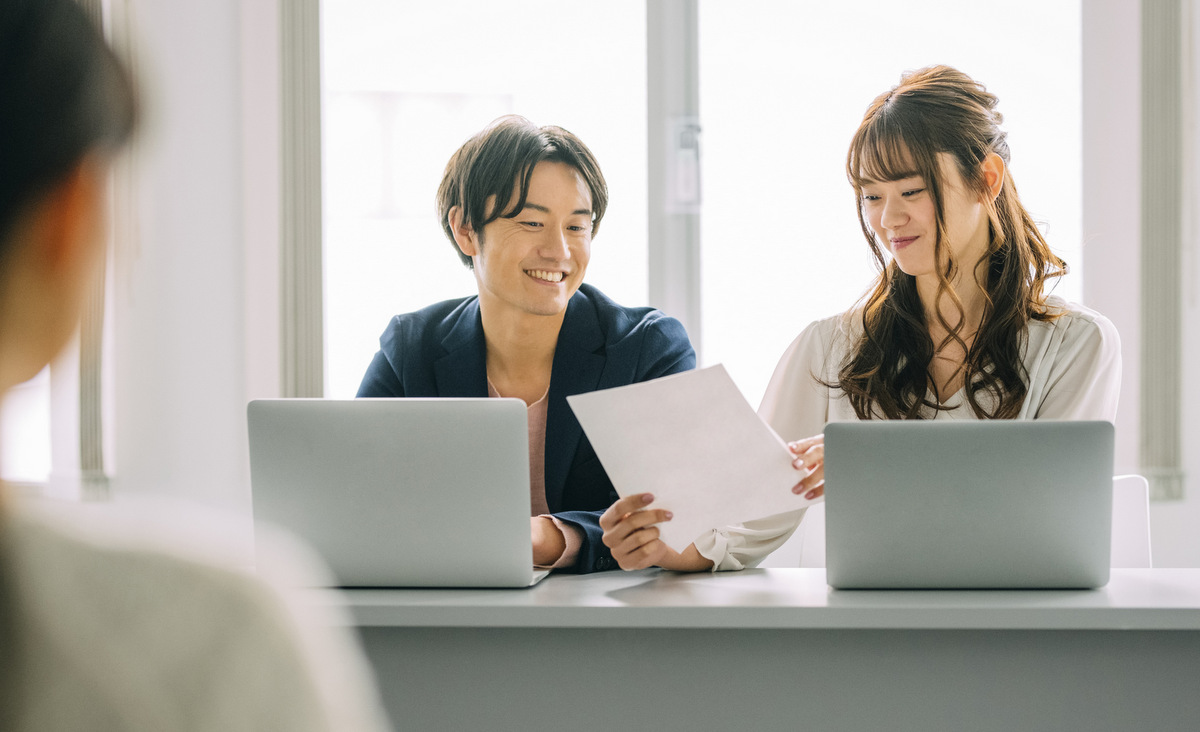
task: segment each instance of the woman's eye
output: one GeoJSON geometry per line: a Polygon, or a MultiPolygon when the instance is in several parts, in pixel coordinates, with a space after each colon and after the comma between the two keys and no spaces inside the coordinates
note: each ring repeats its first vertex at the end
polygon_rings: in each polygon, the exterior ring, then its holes
{"type": "Polygon", "coordinates": [[[872,202],[880,200],[880,196],[868,194],[863,194],[863,200],[872,202]]]}
{"type": "Polygon", "coordinates": [[[924,188],[917,188],[919,189],[914,189],[902,192],[902,195],[906,197],[911,197],[916,195],[924,191],[924,188]]]}

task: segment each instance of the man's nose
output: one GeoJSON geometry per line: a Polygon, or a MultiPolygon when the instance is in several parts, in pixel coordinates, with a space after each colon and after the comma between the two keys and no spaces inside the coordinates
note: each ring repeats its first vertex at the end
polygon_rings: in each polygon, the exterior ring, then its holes
{"type": "Polygon", "coordinates": [[[539,246],[539,252],[543,257],[559,261],[570,259],[570,251],[566,232],[559,228],[546,227],[539,246]]]}

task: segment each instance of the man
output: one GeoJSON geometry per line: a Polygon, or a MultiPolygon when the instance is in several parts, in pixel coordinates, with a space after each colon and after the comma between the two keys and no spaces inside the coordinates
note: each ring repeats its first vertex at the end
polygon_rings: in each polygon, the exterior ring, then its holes
{"type": "Polygon", "coordinates": [[[623,308],[583,281],[593,239],[605,212],[608,196],[605,180],[591,151],[571,133],[555,126],[538,127],[520,116],[503,117],[465,143],[450,159],[438,192],[438,209],[444,231],[477,281],[478,296],[442,302],[392,319],[360,387],[358,397],[516,397],[528,404],[531,488],[531,532],[535,565],[584,572],[618,568],[601,539],[599,516],[618,496],[566,401],[566,396],[648,380],[695,368],[695,355],[681,323],[651,308],[623,308]]]}

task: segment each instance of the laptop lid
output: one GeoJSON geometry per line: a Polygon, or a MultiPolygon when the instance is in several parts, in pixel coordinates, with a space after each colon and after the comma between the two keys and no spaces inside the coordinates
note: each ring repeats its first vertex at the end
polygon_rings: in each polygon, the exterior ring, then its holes
{"type": "Polygon", "coordinates": [[[938,420],[930,421],[879,421],[830,423],[825,429],[826,559],[828,584],[839,588],[1095,588],[1108,582],[1112,501],[1113,425],[1107,422],[976,420],[938,420]]]}
{"type": "Polygon", "coordinates": [[[252,401],[247,405],[254,521],[280,525],[310,543],[329,564],[340,587],[520,587],[535,582],[530,531],[529,465],[526,406],[520,399],[273,399],[252,401]]]}

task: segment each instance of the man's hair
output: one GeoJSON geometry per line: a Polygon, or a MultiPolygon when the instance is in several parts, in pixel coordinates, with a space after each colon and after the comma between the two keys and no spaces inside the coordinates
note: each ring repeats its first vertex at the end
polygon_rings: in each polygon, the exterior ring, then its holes
{"type": "Polygon", "coordinates": [[[557,126],[537,127],[524,117],[511,115],[499,118],[460,147],[449,160],[437,194],[438,213],[444,231],[465,265],[472,269],[472,259],[457,247],[449,218],[451,208],[461,206],[463,219],[476,233],[482,233],[483,227],[500,218],[514,218],[524,208],[533,171],[538,163],[546,161],[564,163],[577,170],[591,192],[592,234],[597,233],[607,205],[608,191],[604,177],[591,151],[575,135],[557,126]]]}
{"type": "Polygon", "coordinates": [[[87,154],[95,150],[116,150],[129,138],[135,125],[136,109],[132,82],[92,21],[73,0],[5,0],[0,5],[0,258],[7,254],[12,227],[23,209],[64,178],[87,154]]]}

